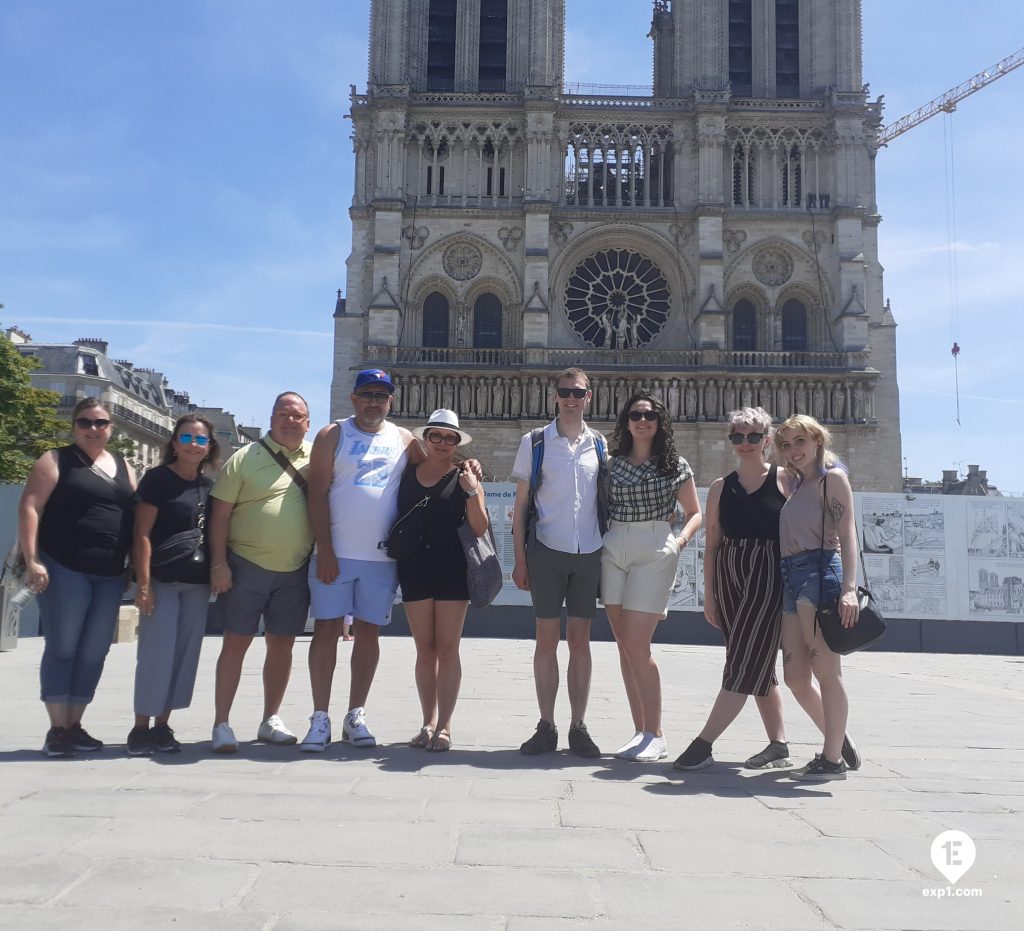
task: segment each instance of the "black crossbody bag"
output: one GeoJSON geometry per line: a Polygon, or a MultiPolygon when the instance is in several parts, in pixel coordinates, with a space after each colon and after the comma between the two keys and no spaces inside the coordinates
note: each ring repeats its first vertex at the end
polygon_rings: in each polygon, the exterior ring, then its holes
{"type": "Polygon", "coordinates": [[[209,486],[203,485],[197,489],[198,499],[196,514],[196,526],[192,529],[173,534],[152,550],[149,563],[153,567],[161,567],[181,561],[188,561],[198,564],[206,562],[205,531],[206,505],[209,493],[209,486]]]}
{"type": "MultiPolygon", "coordinates": [[[[838,597],[829,601],[819,601],[816,613],[816,625],[820,627],[824,639],[830,650],[838,655],[846,655],[866,648],[877,642],[886,632],[886,623],[882,612],[867,586],[869,582],[858,537],[858,554],[865,585],[855,588],[859,609],[858,621],[851,627],[847,628],[842,625],[838,597]]],[[[827,475],[822,479],[823,491],[823,508],[819,568],[819,592],[824,590],[824,538],[827,507],[827,475]]]]}
{"type": "MultiPolygon", "coordinates": [[[[421,544],[426,506],[436,497],[428,492],[405,513],[399,517],[391,527],[386,541],[382,544],[390,558],[398,561],[407,559],[415,555],[421,544]]],[[[456,469],[452,477],[437,497],[441,500],[446,500],[452,495],[459,478],[460,470],[456,469]]],[[[415,471],[416,466],[411,464],[406,468],[415,471]]]]}

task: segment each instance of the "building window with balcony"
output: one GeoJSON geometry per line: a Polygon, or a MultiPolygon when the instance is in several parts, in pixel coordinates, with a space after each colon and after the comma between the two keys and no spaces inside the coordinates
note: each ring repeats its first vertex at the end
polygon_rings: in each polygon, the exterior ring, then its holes
{"type": "Polygon", "coordinates": [[[457,0],[430,0],[428,20],[427,63],[427,89],[435,91],[453,91],[455,86],[456,36],[456,16],[457,0]]]}
{"type": "Polygon", "coordinates": [[[806,307],[800,300],[790,299],[782,306],[782,351],[806,351],[808,347],[808,316],[806,307]]]}
{"type": "Polygon", "coordinates": [[[473,321],[473,347],[478,348],[502,348],[502,323],[503,311],[500,299],[492,293],[486,293],[478,297],[474,304],[473,321]]]}
{"type": "Polygon", "coordinates": [[[423,325],[422,346],[427,347],[449,347],[449,302],[445,296],[437,292],[433,292],[426,299],[423,306],[423,325]]]}
{"type": "Polygon", "coordinates": [[[732,312],[732,346],[734,350],[748,351],[757,350],[757,316],[755,308],[751,301],[742,298],[734,306],[732,312]]]}

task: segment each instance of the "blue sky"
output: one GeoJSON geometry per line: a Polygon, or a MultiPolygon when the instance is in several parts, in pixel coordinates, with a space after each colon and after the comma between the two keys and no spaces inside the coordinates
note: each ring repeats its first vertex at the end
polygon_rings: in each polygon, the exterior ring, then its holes
{"type": "MultiPolygon", "coordinates": [[[[327,419],[335,290],[345,287],[352,171],[347,104],[350,83],[365,88],[369,0],[302,0],[289,4],[256,0],[180,0],[172,5],[120,0],[5,0],[0,9],[5,91],[0,97],[0,299],[3,325],[19,324],[41,342],[105,336],[113,356],[161,370],[196,401],[227,407],[246,421],[265,423],[271,398],[285,386],[309,397],[315,426],[327,419]]],[[[1024,346],[1024,241],[1018,232],[1024,201],[1018,153],[1024,149],[1024,67],[966,101],[951,118],[937,117],[902,137],[878,155],[878,200],[883,218],[879,241],[886,288],[897,322],[904,450],[912,474],[936,478],[942,469],[977,461],[1003,490],[1024,493],[1017,424],[1024,411],[1021,353],[1024,346]],[[953,138],[956,215],[957,315],[951,312],[944,142],[953,138]],[[950,347],[955,334],[963,350],[959,365],[962,426],[956,425],[950,347]]],[[[1024,45],[1024,5],[1001,0],[976,0],[968,7],[952,0],[864,0],[864,74],[874,94],[885,94],[887,120],[895,119],[1024,45]]],[[[566,78],[575,82],[650,83],[649,0],[568,0],[566,78]]]]}

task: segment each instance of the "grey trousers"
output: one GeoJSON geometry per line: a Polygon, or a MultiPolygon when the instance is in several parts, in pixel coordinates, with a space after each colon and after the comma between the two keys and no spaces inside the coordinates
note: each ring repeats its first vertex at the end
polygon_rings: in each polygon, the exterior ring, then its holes
{"type": "Polygon", "coordinates": [[[187,708],[191,702],[206,623],[210,591],[209,586],[185,583],[163,583],[152,579],[151,584],[154,596],[154,611],[152,615],[140,617],[134,697],[135,715],[157,717],[171,710],[187,708]]]}

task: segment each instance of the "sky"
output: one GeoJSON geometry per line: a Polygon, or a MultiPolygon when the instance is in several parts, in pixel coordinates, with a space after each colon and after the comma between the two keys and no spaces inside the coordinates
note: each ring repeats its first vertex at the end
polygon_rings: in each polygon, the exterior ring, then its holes
{"type": "MultiPolygon", "coordinates": [[[[344,290],[353,174],[348,107],[349,86],[365,91],[369,0],[185,0],[161,4],[122,0],[5,0],[0,6],[0,128],[0,324],[25,328],[37,342],[68,342],[79,337],[105,337],[112,357],[162,371],[196,402],[230,409],[244,422],[266,425],[272,398],[285,387],[309,398],[314,427],[327,421],[332,364],[333,311],[338,288],[344,290]]],[[[877,156],[880,256],[897,329],[903,451],[910,474],[936,479],[943,470],[978,463],[1001,490],[1024,495],[1023,443],[1015,426],[1024,415],[1021,354],[1024,349],[1024,240],[1017,229],[1024,209],[1019,153],[1024,150],[1023,67],[963,102],[953,116],[937,116],[893,142],[877,156]],[[959,425],[950,347],[959,342],[959,425]]],[[[884,93],[887,123],[911,111],[1024,46],[1024,4],[1003,0],[953,0],[864,0],[864,75],[873,96],[884,93]]],[[[566,80],[591,83],[650,84],[650,0],[567,0],[566,80]]]]}

